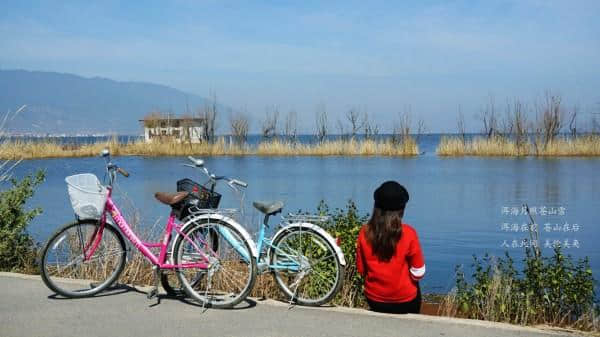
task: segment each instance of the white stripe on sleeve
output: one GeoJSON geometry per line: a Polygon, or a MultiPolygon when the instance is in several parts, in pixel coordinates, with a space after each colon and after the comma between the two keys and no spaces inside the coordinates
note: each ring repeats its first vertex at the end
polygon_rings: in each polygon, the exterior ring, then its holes
{"type": "Polygon", "coordinates": [[[425,265],[421,266],[423,267],[417,268],[411,267],[410,270],[411,274],[416,278],[420,278],[424,276],[426,269],[425,265]]]}

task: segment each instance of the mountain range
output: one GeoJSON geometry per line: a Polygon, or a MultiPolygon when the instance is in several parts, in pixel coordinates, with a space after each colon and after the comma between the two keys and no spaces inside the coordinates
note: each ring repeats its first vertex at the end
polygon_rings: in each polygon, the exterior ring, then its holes
{"type": "Polygon", "coordinates": [[[99,77],[87,78],[76,75],[63,73],[19,70],[0,70],[0,112],[2,116],[9,111],[15,111],[24,104],[28,106],[5,125],[5,131],[10,133],[51,134],[63,133],[68,135],[102,133],[110,133],[136,135],[142,132],[139,120],[152,111],[171,112],[177,114],[203,106],[209,101],[205,98],[163,85],[140,82],[123,82],[99,77]]]}

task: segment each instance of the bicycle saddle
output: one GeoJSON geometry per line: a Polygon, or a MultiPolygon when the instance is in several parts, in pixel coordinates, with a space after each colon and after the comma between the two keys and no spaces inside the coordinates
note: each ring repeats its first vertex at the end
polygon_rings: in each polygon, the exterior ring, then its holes
{"type": "Polygon", "coordinates": [[[284,205],[285,204],[281,201],[267,202],[259,201],[253,201],[253,206],[261,212],[268,215],[273,215],[279,213],[283,209],[284,205]]]}
{"type": "Polygon", "coordinates": [[[162,203],[168,205],[173,205],[178,203],[184,199],[189,195],[189,192],[183,191],[182,192],[172,193],[160,192],[156,192],[155,194],[155,198],[162,203]]]}

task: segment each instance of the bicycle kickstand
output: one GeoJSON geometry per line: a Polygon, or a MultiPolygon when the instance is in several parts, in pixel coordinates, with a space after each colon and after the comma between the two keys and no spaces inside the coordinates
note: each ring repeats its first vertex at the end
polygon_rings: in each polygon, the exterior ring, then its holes
{"type": "Polygon", "coordinates": [[[153,266],[152,269],[153,269],[154,279],[154,285],[152,289],[148,292],[147,297],[149,300],[155,297],[157,297],[157,304],[161,303],[160,302],[160,298],[158,296],[158,285],[160,274],[160,268],[157,266],[153,266]]]}
{"type": "Polygon", "coordinates": [[[210,266],[208,271],[207,274],[207,287],[205,291],[205,299],[202,304],[203,314],[209,308],[205,306],[208,301],[208,294],[211,289],[212,282],[212,278],[214,271],[212,270],[212,266],[210,266]]]}
{"type": "Polygon", "coordinates": [[[292,309],[295,305],[294,301],[297,295],[297,291],[300,283],[304,277],[306,272],[302,271],[296,277],[293,283],[291,284],[294,289],[294,291],[292,295],[288,304],[288,310],[292,309]]]}

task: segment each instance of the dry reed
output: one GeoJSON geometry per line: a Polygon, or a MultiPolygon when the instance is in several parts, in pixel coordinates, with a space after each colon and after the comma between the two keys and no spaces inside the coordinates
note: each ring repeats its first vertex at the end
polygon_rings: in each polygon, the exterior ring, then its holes
{"type": "Polygon", "coordinates": [[[257,148],[255,154],[263,156],[377,156],[412,156],[420,154],[418,146],[414,141],[397,144],[389,141],[359,140],[349,139],[351,140],[338,140],[328,141],[312,144],[306,144],[287,142],[276,140],[260,143],[257,148]]]}
{"type": "Polygon", "coordinates": [[[464,140],[458,137],[442,137],[440,143],[437,148],[437,154],[441,156],[500,156],[509,157],[532,156],[546,157],[573,156],[600,156],[600,136],[596,135],[587,135],[574,138],[557,138],[549,142],[544,146],[537,146],[533,143],[529,141],[518,144],[511,139],[505,137],[497,136],[489,138],[477,137],[471,140],[464,140]]]}
{"type": "Polygon", "coordinates": [[[103,148],[109,148],[112,154],[116,156],[127,156],[131,155],[148,156],[182,156],[189,155],[212,156],[242,156],[247,155],[270,156],[370,156],[378,155],[383,156],[413,156],[419,153],[418,145],[412,138],[400,143],[394,143],[390,141],[358,140],[340,140],[328,141],[312,144],[303,144],[275,139],[262,142],[256,146],[227,141],[224,137],[220,137],[213,143],[206,142],[197,144],[183,143],[172,141],[154,142],[134,141],[121,143],[114,139],[107,141],[88,144],[61,144],[53,140],[35,141],[12,140],[0,143],[0,159],[62,158],[67,157],[89,157],[98,155],[103,148]]]}

